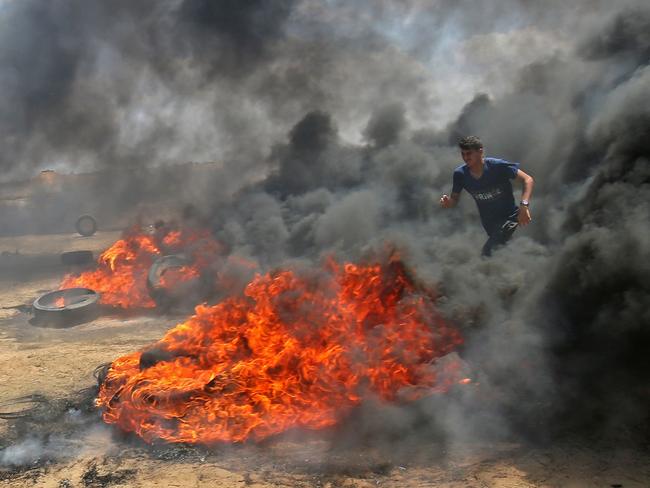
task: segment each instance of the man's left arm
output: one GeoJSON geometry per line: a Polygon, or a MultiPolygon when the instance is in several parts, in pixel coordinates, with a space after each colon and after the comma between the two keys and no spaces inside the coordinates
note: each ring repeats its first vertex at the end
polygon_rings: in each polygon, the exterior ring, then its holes
{"type": "Polygon", "coordinates": [[[529,202],[531,197],[534,184],[534,178],[520,169],[516,172],[516,179],[522,182],[523,188],[521,198],[520,208],[518,216],[518,223],[523,226],[525,226],[532,221],[529,208],[529,202]]]}

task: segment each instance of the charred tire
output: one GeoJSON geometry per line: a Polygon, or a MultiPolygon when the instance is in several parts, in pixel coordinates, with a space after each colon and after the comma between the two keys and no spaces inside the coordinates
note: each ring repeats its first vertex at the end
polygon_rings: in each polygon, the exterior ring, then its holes
{"type": "Polygon", "coordinates": [[[160,362],[165,362],[173,360],[177,355],[163,349],[154,347],[154,348],[143,351],[140,358],[139,365],[139,370],[144,370],[154,366],[160,362]]]}
{"type": "Polygon", "coordinates": [[[79,234],[85,237],[91,236],[95,234],[97,230],[97,225],[96,221],[92,216],[88,215],[81,215],[77,220],[75,224],[75,228],[79,234]]]}
{"type": "Polygon", "coordinates": [[[90,264],[94,262],[94,257],[92,251],[86,250],[81,250],[79,251],[73,251],[65,252],[61,254],[61,260],[62,264],[67,265],[81,265],[90,264]]]}
{"type": "Polygon", "coordinates": [[[33,304],[34,318],[36,324],[54,327],[68,327],[91,320],[97,316],[99,309],[98,303],[100,295],[92,289],[84,288],[68,288],[43,294],[36,299],[33,304]]]}
{"type": "Polygon", "coordinates": [[[189,264],[189,260],[183,255],[177,254],[175,255],[168,255],[157,258],[149,269],[147,280],[147,287],[151,297],[159,307],[166,308],[174,305],[178,302],[178,298],[171,295],[162,285],[162,278],[165,272],[170,269],[183,267],[189,264]]]}
{"type": "Polygon", "coordinates": [[[33,394],[22,397],[20,397],[0,403],[0,407],[3,411],[0,411],[0,419],[7,420],[12,420],[28,418],[33,418],[42,414],[44,409],[52,408],[45,396],[38,394],[33,394]]]}

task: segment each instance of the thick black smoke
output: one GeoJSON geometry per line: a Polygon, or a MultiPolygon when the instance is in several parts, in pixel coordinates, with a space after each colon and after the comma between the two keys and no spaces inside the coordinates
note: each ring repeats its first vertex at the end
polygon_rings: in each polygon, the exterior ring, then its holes
{"type": "MultiPolygon", "coordinates": [[[[270,62],[273,47],[284,38],[284,25],[294,2],[227,1],[137,2],[90,3],[76,0],[57,0],[53,2],[28,0],[24,2],[8,2],[2,6],[2,28],[0,43],[0,64],[2,68],[0,120],[3,146],[1,166],[5,172],[25,173],[29,169],[63,161],[69,168],[130,167],[182,161],[179,145],[188,153],[186,161],[192,159],[191,143],[192,131],[198,130],[202,120],[191,120],[192,114],[184,104],[204,104],[228,132],[236,125],[237,103],[247,103],[247,96],[230,86],[270,62]],[[228,102],[222,98],[227,92],[237,98],[228,102]],[[175,152],[171,158],[164,153],[175,152]]],[[[209,137],[212,133],[203,131],[195,136],[209,137]]]]}
{"type": "Polygon", "coordinates": [[[406,127],[405,108],[400,104],[393,104],[382,107],[372,115],[364,132],[365,137],[369,141],[376,147],[383,148],[395,143],[399,140],[402,133],[406,127]]]}
{"type": "MultiPolygon", "coordinates": [[[[463,353],[493,396],[487,401],[472,394],[458,398],[455,413],[439,405],[426,405],[450,423],[446,426],[462,439],[525,433],[535,439],[571,435],[645,438],[648,433],[648,392],[646,381],[650,366],[644,351],[650,344],[649,244],[650,228],[648,149],[650,76],[647,55],[648,10],[637,8],[616,13],[585,29],[565,54],[551,53],[515,71],[511,89],[500,95],[489,95],[479,90],[446,128],[407,132],[404,104],[379,105],[369,116],[364,134],[369,146],[347,145],[337,135],[333,115],[320,111],[309,113],[289,131],[286,143],[276,146],[269,161],[276,167],[264,187],[277,201],[276,221],[284,236],[272,256],[305,257],[333,251],[355,258],[387,241],[396,244],[422,276],[439,283],[446,296],[442,304],[447,313],[465,325],[468,340],[463,353]],[[480,134],[487,143],[489,153],[517,161],[537,179],[533,210],[535,223],[489,263],[478,259],[481,237],[471,203],[464,205],[455,216],[436,210],[438,194],[449,189],[451,170],[458,160],[454,143],[465,134],[480,134]],[[621,39],[621,25],[629,27],[621,39]]],[[[263,219],[267,236],[269,219],[263,219]]]]}
{"type": "Polygon", "coordinates": [[[484,436],[491,438],[591,433],[609,435],[648,425],[648,378],[650,252],[649,141],[650,125],[649,9],[641,2],[578,2],[578,7],[519,2],[390,2],[242,1],[94,2],[25,0],[4,3],[0,33],[0,165],[7,174],[26,175],[48,162],[59,161],[68,169],[99,168],[107,172],[104,198],[133,203],[160,190],[199,205],[233,256],[243,256],[265,269],[299,261],[317,262],[326,254],[355,260],[395,246],[420,279],[439,286],[441,310],[462,327],[467,340],[462,352],[480,387],[405,409],[378,412],[379,422],[366,421],[374,431],[390,417],[403,437],[442,431],[450,442],[484,436]],[[537,180],[532,205],[533,223],[489,261],[478,257],[484,237],[473,204],[465,194],[455,211],[442,211],[437,203],[441,193],[450,191],[452,169],[461,163],[455,141],[467,133],[481,136],[489,154],[517,162],[537,180]],[[189,160],[222,162],[218,177],[205,178],[154,171],[157,166],[189,160]]]}

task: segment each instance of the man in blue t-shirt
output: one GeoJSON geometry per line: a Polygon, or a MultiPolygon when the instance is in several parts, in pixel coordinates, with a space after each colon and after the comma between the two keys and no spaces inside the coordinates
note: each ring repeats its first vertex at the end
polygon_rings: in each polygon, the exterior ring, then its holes
{"type": "Polygon", "coordinates": [[[524,226],[531,222],[529,203],[534,183],[533,178],[520,169],[518,164],[499,159],[485,157],[482,143],[477,136],[467,136],[458,141],[465,164],[455,169],[453,176],[453,185],[451,196],[443,195],[439,203],[444,208],[454,208],[459,201],[461,189],[468,191],[476,201],[482,224],[489,237],[482,249],[482,256],[490,256],[493,249],[506,243],[510,238],[518,225],[524,226]],[[519,207],[515,202],[511,180],[522,180],[523,189],[519,207]]]}

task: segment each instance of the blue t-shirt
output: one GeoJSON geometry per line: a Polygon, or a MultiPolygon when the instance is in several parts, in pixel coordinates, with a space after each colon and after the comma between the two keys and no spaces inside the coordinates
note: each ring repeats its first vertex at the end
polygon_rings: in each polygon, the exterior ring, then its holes
{"type": "Polygon", "coordinates": [[[465,164],[455,169],[453,176],[453,186],[452,193],[459,193],[463,189],[467,190],[472,196],[476,202],[483,226],[489,235],[506,221],[510,217],[517,212],[518,208],[515,203],[512,185],[510,180],[515,178],[519,168],[519,164],[493,158],[485,158],[483,173],[480,178],[473,177],[470,173],[469,167],[465,164]]]}

